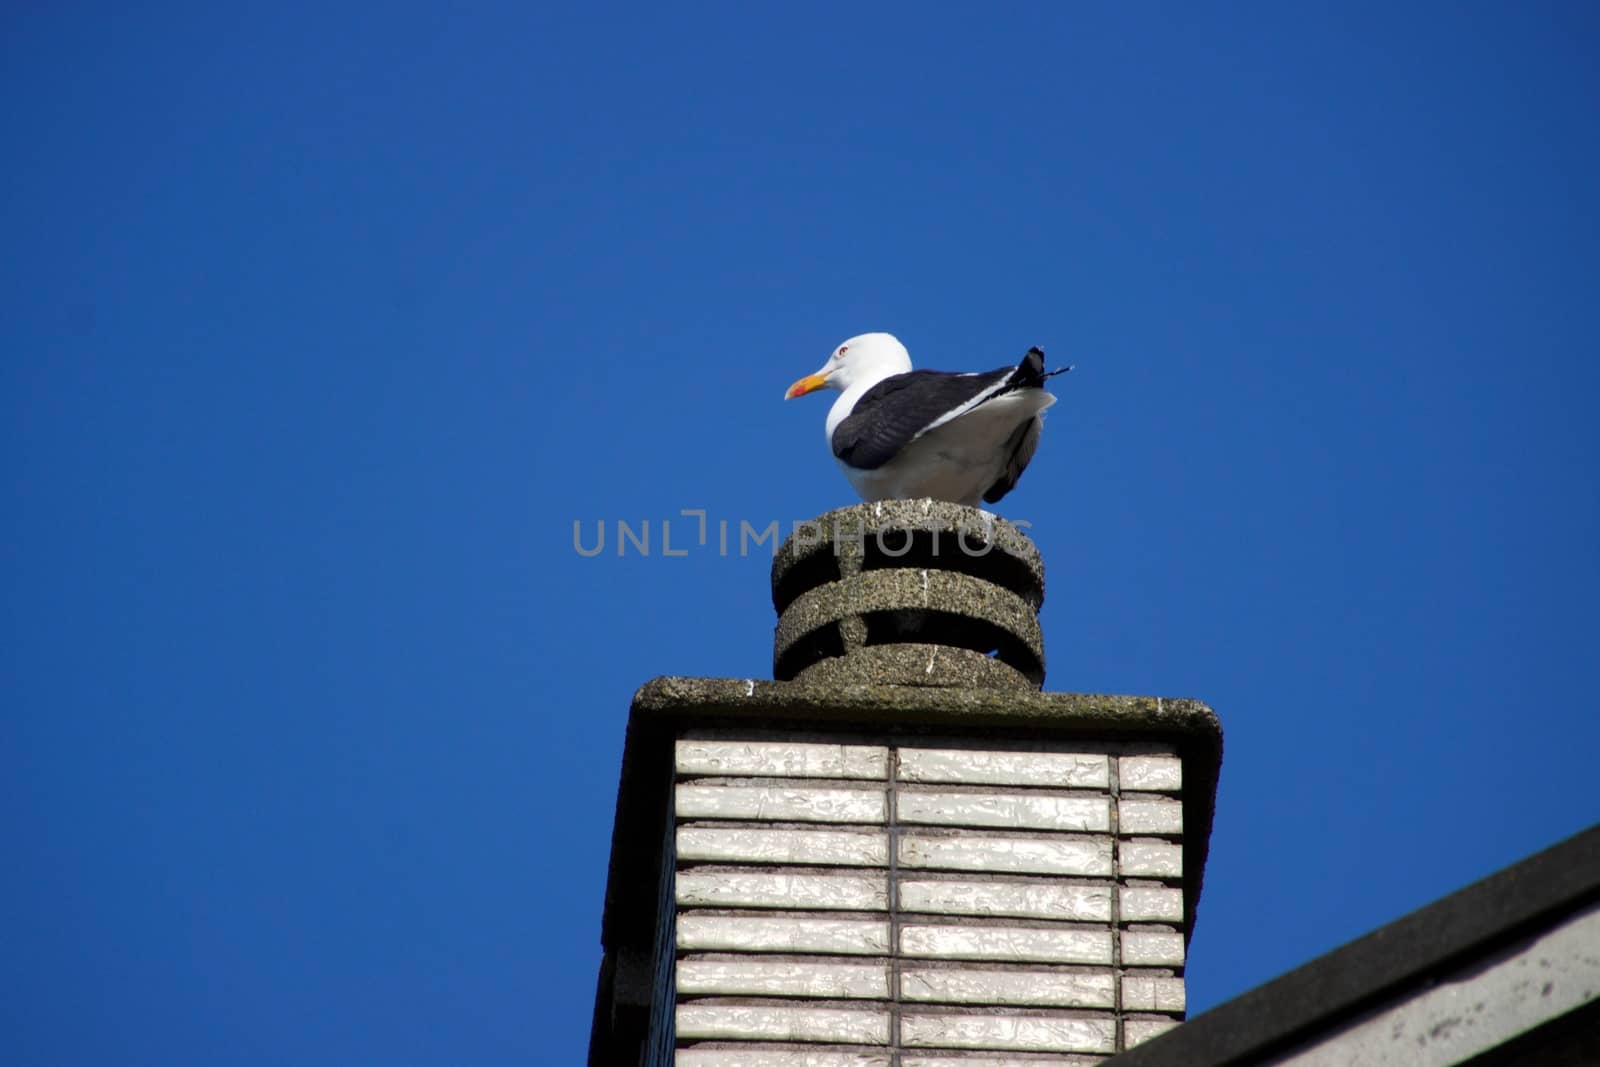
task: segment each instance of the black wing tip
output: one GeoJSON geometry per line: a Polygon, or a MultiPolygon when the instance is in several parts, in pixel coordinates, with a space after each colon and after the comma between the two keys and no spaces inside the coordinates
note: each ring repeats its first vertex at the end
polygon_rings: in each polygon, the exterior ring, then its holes
{"type": "Polygon", "coordinates": [[[1041,424],[1039,418],[1035,417],[1018,427],[1009,440],[1007,446],[1007,461],[999,477],[984,493],[982,498],[985,503],[997,504],[1015,487],[1032,459],[1038,444],[1041,424]]]}

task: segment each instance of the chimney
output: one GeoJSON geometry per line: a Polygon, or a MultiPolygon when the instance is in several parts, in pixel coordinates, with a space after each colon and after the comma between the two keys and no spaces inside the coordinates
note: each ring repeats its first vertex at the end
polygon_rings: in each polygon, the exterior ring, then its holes
{"type": "Polygon", "coordinates": [[[604,950],[591,1039],[590,1067],[996,1067],[1093,1064],[1175,1025],[1184,1018],[1184,962],[1200,890],[1221,751],[1221,728],[1211,709],[1193,700],[1044,693],[1043,564],[1034,545],[1019,528],[975,509],[925,500],[864,504],[827,513],[796,531],[775,554],[771,583],[777,615],[772,680],[656,678],[636,692],[628,723],[602,932],[604,950]]]}

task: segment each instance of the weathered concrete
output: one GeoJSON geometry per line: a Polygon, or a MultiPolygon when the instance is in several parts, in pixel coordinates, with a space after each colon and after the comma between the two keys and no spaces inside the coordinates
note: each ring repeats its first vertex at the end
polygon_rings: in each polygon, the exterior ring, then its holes
{"type": "MultiPolygon", "coordinates": [[[[898,885],[899,902],[904,911],[937,914],[1034,918],[1087,922],[1110,923],[1113,917],[1111,887],[1099,885],[1058,884],[1050,882],[1014,882],[917,879],[903,878],[898,885]]],[[[1181,892],[1173,890],[1180,914],[1182,903],[1181,892]]]]}
{"type": "Polygon", "coordinates": [[[1112,931],[1108,929],[1052,929],[907,923],[901,928],[899,950],[904,956],[925,958],[1111,965],[1112,961],[1112,931]]]}
{"type": "Polygon", "coordinates": [[[1055,1016],[1040,1017],[982,1014],[930,1014],[906,1014],[901,1021],[901,1040],[907,1047],[928,1046],[946,1048],[1005,1049],[1040,1052],[1109,1052],[1115,1049],[1116,1020],[1108,1014],[1098,1018],[1055,1016]]]}
{"type": "Polygon", "coordinates": [[[1036,548],[1018,528],[980,510],[934,501],[903,501],[866,504],[831,512],[801,527],[778,549],[772,568],[773,599],[780,616],[774,644],[773,676],[810,682],[1039,689],[1044,677],[1044,647],[1036,616],[1043,597],[1043,567],[1036,548]]]}
{"type": "Polygon", "coordinates": [[[1122,963],[1129,967],[1180,966],[1185,962],[1185,948],[1183,936],[1175,931],[1138,930],[1123,933],[1121,940],[1122,963]]]}
{"type": "MultiPolygon", "coordinates": [[[[891,1055],[886,1052],[816,1050],[812,1049],[772,1049],[756,1050],[746,1046],[741,1048],[681,1049],[675,1055],[674,1067],[891,1067],[891,1055]]],[[[992,1064],[969,1063],[962,1067],[996,1067],[992,1064]]],[[[906,1062],[904,1067],[920,1067],[906,1062]]]]}
{"type": "Polygon", "coordinates": [[[1119,834],[1130,835],[1176,836],[1182,833],[1182,804],[1179,800],[1162,798],[1138,799],[1125,798],[1119,804],[1119,834]]]}
{"type": "Polygon", "coordinates": [[[821,686],[866,684],[870,685],[937,686],[996,690],[1029,691],[1039,688],[1026,674],[998,659],[969,649],[919,642],[868,646],[850,651],[848,655],[825,658],[796,672],[793,682],[821,686]]]}
{"type": "Polygon", "coordinates": [[[890,951],[889,923],[856,920],[703,915],[683,915],[677,919],[677,945],[682,950],[885,955],[890,951]]]}
{"type": "Polygon", "coordinates": [[[1186,993],[1184,980],[1174,977],[1131,974],[1123,976],[1121,983],[1123,1010],[1171,1013],[1183,1013],[1186,1009],[1186,993]]]}
{"type": "Polygon", "coordinates": [[[816,1008],[758,1006],[698,1002],[677,1007],[676,1026],[679,1038],[740,1039],[770,1041],[809,1041],[872,1044],[881,1045],[887,1042],[890,1019],[889,1012],[816,1008]]]}
{"type": "Polygon", "coordinates": [[[760,819],[782,821],[852,823],[882,823],[886,802],[883,790],[809,787],[710,785],[679,785],[676,790],[676,811],[681,819],[760,819]]]}
{"type": "MultiPolygon", "coordinates": [[[[827,687],[753,679],[662,677],[649,681],[634,694],[633,712],[650,717],[696,713],[725,724],[730,717],[753,722],[800,719],[820,723],[856,722],[884,726],[941,726],[961,729],[1011,726],[1048,735],[1121,740],[1180,738],[1203,738],[1215,764],[1220,762],[1221,728],[1214,712],[1198,700],[1151,697],[1066,693],[1016,693],[958,689],[936,691],[924,688],[863,684],[827,687]]],[[[1188,783],[1186,796],[1215,785],[1203,779],[1188,783]]]]}
{"type": "Polygon", "coordinates": [[[900,793],[897,816],[900,823],[1089,832],[1109,832],[1111,799],[1104,797],[932,792],[928,790],[900,793]]]}
{"type": "Polygon", "coordinates": [[[1183,921],[1183,893],[1178,889],[1159,887],[1126,887],[1119,891],[1119,910],[1121,919],[1126,922],[1156,922],[1179,923],[1183,921]]]}
{"type": "Polygon", "coordinates": [[[808,962],[786,959],[773,961],[744,958],[735,960],[683,959],[678,962],[676,970],[677,992],[691,995],[790,996],[811,999],[867,999],[886,1000],[890,997],[889,965],[885,960],[871,963],[808,962]]]}
{"type": "Polygon", "coordinates": [[[1044,601],[1044,565],[1036,546],[1021,529],[1002,519],[974,508],[933,500],[869,502],[830,511],[802,525],[778,548],[771,571],[774,606],[781,613],[793,597],[791,590],[816,585],[814,576],[800,572],[810,569],[827,581],[877,563],[893,566],[929,566],[983,576],[1032,601],[1035,610],[1044,601]]]}
{"type": "Polygon", "coordinates": [[[810,864],[834,866],[884,866],[888,855],[888,835],[883,832],[814,831],[791,829],[753,829],[738,827],[682,827],[676,833],[676,850],[679,858],[713,862],[748,862],[786,864],[810,864]]]}
{"type": "Polygon", "coordinates": [[[1125,791],[1181,792],[1183,783],[1182,772],[1182,761],[1172,757],[1158,756],[1124,756],[1119,761],[1120,788],[1125,791]]]}
{"type": "Polygon", "coordinates": [[[901,971],[901,996],[905,1001],[963,1004],[1039,1006],[1078,1008],[1113,1008],[1116,1002],[1114,977],[1110,972],[1066,972],[1059,970],[982,970],[955,968],[929,969],[908,965],[901,971]]]}
{"type": "Polygon", "coordinates": [[[913,748],[900,754],[899,777],[905,782],[1029,786],[1049,786],[1101,790],[1109,788],[1108,755],[1097,753],[994,752],[968,749],[913,748]]]}
{"type": "Polygon", "coordinates": [[[675,748],[675,768],[680,775],[759,776],[883,779],[887,776],[887,747],[881,746],[779,742],[679,740],[675,748]]]}
{"type": "MultiPolygon", "coordinates": [[[[1037,689],[1043,678],[1044,648],[1035,610],[1018,595],[987,581],[954,571],[900,568],[868,571],[816,586],[800,594],[780,616],[774,641],[774,675],[782,680],[813,662],[796,658],[804,643],[826,628],[839,628],[845,657],[853,662],[855,648],[870,648],[869,639],[886,644],[928,643],[919,639],[931,634],[946,638],[938,643],[985,654],[990,648],[968,648],[957,640],[993,647],[1037,689]],[[849,627],[857,623],[860,634],[852,636],[849,627]]],[[[933,671],[942,664],[929,660],[921,673],[897,684],[958,684],[933,671]]],[[[874,681],[871,675],[854,680],[874,681]]]]}
{"type": "Polygon", "coordinates": [[[829,909],[863,911],[882,911],[888,908],[888,884],[884,877],[780,872],[776,873],[751,873],[747,871],[718,869],[710,872],[679,871],[676,880],[676,902],[681,906],[732,908],[777,908],[797,910],[829,909]]]}
{"type": "Polygon", "coordinates": [[[1013,838],[971,834],[935,835],[908,832],[899,838],[898,860],[902,867],[919,869],[1052,874],[1065,876],[1106,877],[1113,874],[1111,842],[1109,838],[1069,838],[1064,836],[1013,838]]]}
{"type": "Polygon", "coordinates": [[[1156,841],[1130,841],[1119,844],[1119,872],[1126,876],[1176,879],[1184,874],[1184,852],[1182,846],[1156,841]]]}

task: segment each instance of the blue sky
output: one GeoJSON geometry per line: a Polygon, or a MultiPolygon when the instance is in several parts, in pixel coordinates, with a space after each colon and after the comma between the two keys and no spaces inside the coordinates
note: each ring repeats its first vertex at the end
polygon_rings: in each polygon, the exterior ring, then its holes
{"type": "Polygon", "coordinates": [[[579,1063],[587,1039],[614,794],[630,693],[658,673],[761,677],[771,670],[767,554],[660,556],[659,525],[689,507],[732,522],[792,522],[851,501],[821,439],[826,402],[778,399],[847,335],[888,329],[928,368],[989,369],[1040,343],[1054,363],[1073,362],[1035,463],[1000,512],[1029,522],[1049,566],[1048,689],[1201,697],[1222,715],[1228,745],[1189,981],[1193,1007],[1209,1006],[1594,822],[1597,558],[1596,287],[1600,253],[1600,20],[1593,5],[1348,4],[677,7],[234,5],[14,5],[0,19],[0,248],[6,640],[1,645],[8,926],[0,1005],[8,1062],[22,1064],[579,1063]],[[576,555],[571,527],[650,519],[653,555],[576,555]]]}

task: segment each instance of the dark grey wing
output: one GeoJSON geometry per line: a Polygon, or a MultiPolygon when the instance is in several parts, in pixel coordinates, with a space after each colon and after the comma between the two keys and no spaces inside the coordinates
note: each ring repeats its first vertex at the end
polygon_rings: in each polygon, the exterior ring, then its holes
{"type": "Polygon", "coordinates": [[[884,379],[864,394],[847,417],[836,427],[830,443],[835,456],[848,465],[861,470],[874,470],[889,462],[935,421],[1015,374],[1015,367],[978,374],[959,374],[928,370],[911,371],[884,379]]]}
{"type": "Polygon", "coordinates": [[[1040,437],[1042,422],[1037,416],[1017,428],[1006,443],[1007,462],[1001,477],[983,494],[983,500],[989,504],[997,503],[1014,488],[1035,452],[1040,437]]]}

